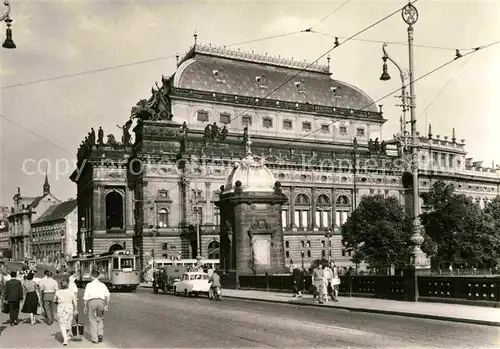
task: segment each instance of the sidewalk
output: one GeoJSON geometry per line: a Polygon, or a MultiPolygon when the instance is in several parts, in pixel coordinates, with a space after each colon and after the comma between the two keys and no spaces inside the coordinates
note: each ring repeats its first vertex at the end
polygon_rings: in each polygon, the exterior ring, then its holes
{"type": "Polygon", "coordinates": [[[411,317],[485,325],[500,327],[500,308],[495,308],[441,303],[396,301],[372,298],[350,297],[339,297],[339,302],[329,302],[325,304],[321,304],[313,303],[312,296],[307,294],[300,298],[294,298],[292,294],[273,292],[246,290],[223,289],[223,296],[227,298],[232,298],[284,303],[306,306],[327,307],[353,311],[366,312],[411,317]]]}
{"type": "MultiPolygon", "coordinates": [[[[330,302],[323,304],[313,303],[312,299],[312,295],[307,294],[300,298],[294,298],[291,293],[270,292],[253,290],[245,290],[223,289],[223,297],[228,298],[241,299],[267,302],[284,303],[302,306],[310,306],[326,308],[335,308],[344,310],[410,317],[448,321],[500,327],[500,308],[495,308],[441,303],[397,301],[373,298],[351,297],[339,297],[339,302],[330,302]]],[[[149,287],[147,286],[141,284],[141,287],[149,287]]]]}
{"type": "MultiPolygon", "coordinates": [[[[55,322],[50,326],[39,320],[38,324],[31,326],[29,322],[29,315],[25,314],[20,314],[20,323],[16,326],[10,326],[7,313],[0,316],[0,348],[61,348],[63,339],[60,330],[59,324],[55,322]],[[22,322],[27,319],[26,323],[22,322]]],[[[66,348],[113,348],[106,344],[106,339],[103,343],[95,344],[91,343],[89,333],[85,331],[84,337],[79,341],[70,341],[66,348]]],[[[85,324],[86,331],[89,324],[85,324]]]]}

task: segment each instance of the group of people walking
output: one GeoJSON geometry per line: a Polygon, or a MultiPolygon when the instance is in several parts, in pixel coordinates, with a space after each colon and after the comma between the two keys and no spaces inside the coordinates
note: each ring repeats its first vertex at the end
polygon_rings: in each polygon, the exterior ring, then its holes
{"type": "MultiPolygon", "coordinates": [[[[63,339],[63,345],[67,345],[71,337],[72,326],[78,322],[78,288],[76,284],[76,277],[73,272],[69,273],[62,273],[56,272],[55,278],[52,272],[46,270],[42,279],[35,278],[35,273],[31,271],[27,272],[23,281],[19,280],[18,273],[14,270],[8,275],[0,274],[0,289],[2,312],[9,314],[10,325],[15,326],[19,324],[20,303],[25,300],[20,312],[30,314],[30,322],[32,326],[38,323],[37,316],[43,315],[48,326],[52,325],[54,321],[58,321],[63,339]]],[[[100,274],[96,271],[92,271],[92,281],[86,286],[83,298],[84,304],[84,313],[89,315],[90,331],[93,343],[103,342],[103,317],[108,308],[110,296],[108,288],[98,280],[100,274]]]]}
{"type": "MultiPolygon", "coordinates": [[[[340,280],[335,262],[328,262],[320,263],[315,267],[313,269],[311,275],[311,282],[313,289],[313,302],[317,301],[321,304],[329,301],[330,298],[333,302],[338,302],[338,293],[340,282],[340,280]]],[[[302,298],[302,291],[304,286],[305,276],[305,271],[300,269],[291,262],[290,270],[292,274],[294,293],[294,297],[302,298]]]]}

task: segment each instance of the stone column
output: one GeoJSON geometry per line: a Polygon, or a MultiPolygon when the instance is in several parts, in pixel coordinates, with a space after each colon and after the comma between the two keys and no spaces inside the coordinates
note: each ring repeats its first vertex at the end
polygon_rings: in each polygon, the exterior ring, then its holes
{"type": "Polygon", "coordinates": [[[213,206],[211,202],[211,183],[209,182],[205,182],[205,198],[206,202],[205,207],[204,222],[214,224],[213,206]]]}
{"type": "Polygon", "coordinates": [[[84,203],[85,207],[91,206],[91,211],[93,212],[92,217],[92,221],[88,221],[88,217],[85,217],[86,221],[86,229],[99,230],[103,229],[103,220],[105,223],[105,206],[103,206],[103,199],[102,186],[98,185],[94,185],[92,194],[91,195],[91,200],[84,203]]]}
{"type": "Polygon", "coordinates": [[[336,189],[334,188],[332,188],[332,214],[332,224],[335,230],[335,228],[337,223],[336,220],[336,189]]]}
{"type": "Polygon", "coordinates": [[[318,222],[316,222],[316,206],[317,190],[316,186],[313,186],[312,188],[311,201],[311,212],[310,224],[313,229],[317,227],[318,222]]]}
{"type": "Polygon", "coordinates": [[[125,188],[125,211],[124,209],[125,217],[125,229],[128,230],[133,229],[134,225],[134,216],[133,212],[134,204],[134,191],[129,188],[125,188]]]}
{"type": "Polygon", "coordinates": [[[296,227],[295,216],[295,195],[296,197],[295,191],[296,187],[295,186],[291,186],[290,189],[290,197],[289,202],[290,218],[289,223],[291,227],[296,227]]]}

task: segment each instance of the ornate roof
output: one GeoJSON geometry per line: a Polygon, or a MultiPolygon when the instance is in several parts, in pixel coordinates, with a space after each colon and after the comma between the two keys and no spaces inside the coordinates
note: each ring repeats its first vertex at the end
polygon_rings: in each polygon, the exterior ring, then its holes
{"type": "Polygon", "coordinates": [[[225,183],[224,192],[228,192],[233,191],[236,187],[236,182],[241,182],[241,190],[244,192],[274,192],[274,188],[276,181],[272,173],[264,164],[264,159],[260,159],[253,156],[250,150],[251,141],[246,133],[247,138],[245,146],[246,150],[246,154],[244,158],[237,163],[227,178],[225,183]]]}
{"type": "Polygon", "coordinates": [[[377,106],[369,96],[358,88],[343,82],[331,79],[328,67],[305,62],[301,62],[252,53],[245,53],[240,51],[196,44],[180,63],[173,79],[173,87],[262,98],[271,94],[269,98],[290,102],[308,103],[325,106],[377,112],[377,106]]]}

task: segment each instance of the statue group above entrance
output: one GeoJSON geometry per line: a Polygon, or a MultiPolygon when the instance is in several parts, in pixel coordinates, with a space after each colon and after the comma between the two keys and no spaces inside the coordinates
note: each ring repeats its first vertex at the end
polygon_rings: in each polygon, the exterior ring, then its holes
{"type": "Polygon", "coordinates": [[[156,90],[154,86],[151,91],[152,95],[148,100],[142,98],[131,110],[131,119],[138,118],[144,120],[150,120],[154,121],[159,120],[164,120],[171,121],[173,116],[171,112],[171,102],[168,94],[169,92],[168,79],[162,76],[162,86],[160,87],[157,82],[155,82],[156,90]]]}

